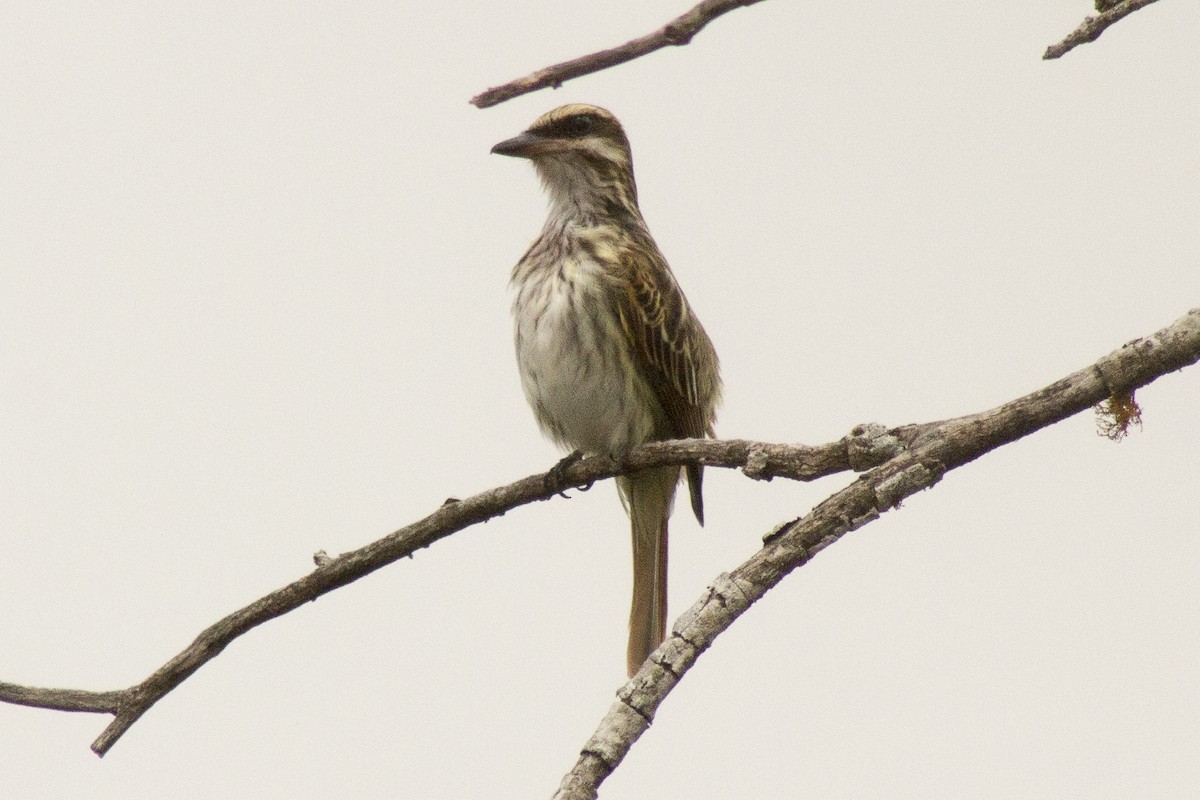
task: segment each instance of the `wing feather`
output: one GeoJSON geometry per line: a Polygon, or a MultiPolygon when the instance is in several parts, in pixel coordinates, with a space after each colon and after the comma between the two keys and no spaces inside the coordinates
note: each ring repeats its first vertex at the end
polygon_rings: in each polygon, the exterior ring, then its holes
{"type": "MultiPolygon", "coordinates": [[[[619,254],[624,279],[617,283],[625,290],[617,294],[617,309],[635,364],[651,388],[664,413],[666,429],[659,434],[663,439],[714,436],[715,409],[721,395],[717,356],[709,338],[694,314],[665,261],[652,241],[627,241],[619,254]]],[[[703,522],[701,491],[702,470],[698,465],[691,465],[687,468],[693,509],[698,519],[703,522]]]]}

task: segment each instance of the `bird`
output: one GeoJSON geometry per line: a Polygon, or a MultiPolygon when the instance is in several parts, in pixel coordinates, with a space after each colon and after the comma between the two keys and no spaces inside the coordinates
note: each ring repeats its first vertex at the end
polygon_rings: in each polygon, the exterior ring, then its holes
{"type": "MultiPolygon", "coordinates": [[[[591,454],[622,459],[636,446],[655,441],[715,436],[714,424],[722,390],[718,357],[709,338],[650,233],[639,208],[629,139],[615,115],[601,107],[577,103],[560,106],[539,117],[527,130],[494,146],[490,152],[530,160],[548,195],[549,209],[544,228],[512,270],[514,341],[522,388],[541,430],[571,454],[559,464],[591,454]]],[[[633,561],[632,595],[626,667],[631,678],[666,636],[668,523],[680,477],[686,471],[692,508],[699,523],[704,524],[701,465],[654,467],[616,478],[617,489],[630,519],[633,561]]]]}

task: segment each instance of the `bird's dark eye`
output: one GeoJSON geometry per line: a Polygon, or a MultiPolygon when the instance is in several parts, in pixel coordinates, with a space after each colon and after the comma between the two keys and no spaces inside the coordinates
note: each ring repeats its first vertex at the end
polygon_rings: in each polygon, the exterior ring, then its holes
{"type": "Polygon", "coordinates": [[[592,131],[593,125],[593,120],[590,116],[584,115],[577,115],[567,119],[565,125],[566,132],[573,137],[578,137],[586,135],[592,131]]]}

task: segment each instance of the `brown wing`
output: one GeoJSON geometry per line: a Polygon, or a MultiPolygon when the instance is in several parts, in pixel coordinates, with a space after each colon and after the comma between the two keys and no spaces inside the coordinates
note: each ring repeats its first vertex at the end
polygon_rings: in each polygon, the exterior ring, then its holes
{"type": "MultiPolygon", "coordinates": [[[[618,300],[619,315],[637,365],[655,393],[665,413],[668,430],[662,431],[662,438],[696,438],[714,435],[715,408],[720,394],[718,360],[712,344],[653,242],[629,242],[621,254],[621,264],[626,269],[625,292],[618,300]]],[[[692,506],[698,520],[704,523],[701,489],[702,469],[690,464],[687,469],[692,506]]]]}

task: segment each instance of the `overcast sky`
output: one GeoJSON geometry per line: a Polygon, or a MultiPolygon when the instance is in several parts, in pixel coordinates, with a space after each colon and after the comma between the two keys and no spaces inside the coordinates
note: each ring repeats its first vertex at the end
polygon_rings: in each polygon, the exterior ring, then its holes
{"type": "MultiPolygon", "coordinates": [[[[764,3],[722,17],[691,44],[481,112],[466,103],[477,92],[534,69],[650,32],[692,2],[21,3],[5,9],[0,42],[0,682],[112,690],[141,681],[216,619],[309,572],[312,552],[352,550],[457,498],[546,469],[561,455],[539,433],[520,390],[511,344],[508,272],[542,225],[546,203],[529,164],[487,153],[552,106],[582,100],[612,109],[631,137],[644,216],[719,351],[726,385],[720,436],[821,444],[866,421],[897,425],[980,411],[1046,385],[1200,305],[1200,3],[1164,0],[1056,62],[1039,57],[1090,12],[1089,1],[764,3]]],[[[1200,368],[1142,389],[1145,429],[1113,445],[1085,413],[971,464],[829,549],[766,596],[701,658],[601,794],[606,798],[1180,798],[1200,785],[1200,368]]],[[[610,482],[482,524],[248,634],[154,707],[101,761],[87,749],[109,718],[0,705],[0,795],[24,798],[549,798],[622,683],[629,586],[628,526],[610,482]]],[[[672,526],[671,617],[758,548],[763,533],[853,480],[755,483],[736,472],[710,470],[703,530],[681,509],[672,526]]]]}

